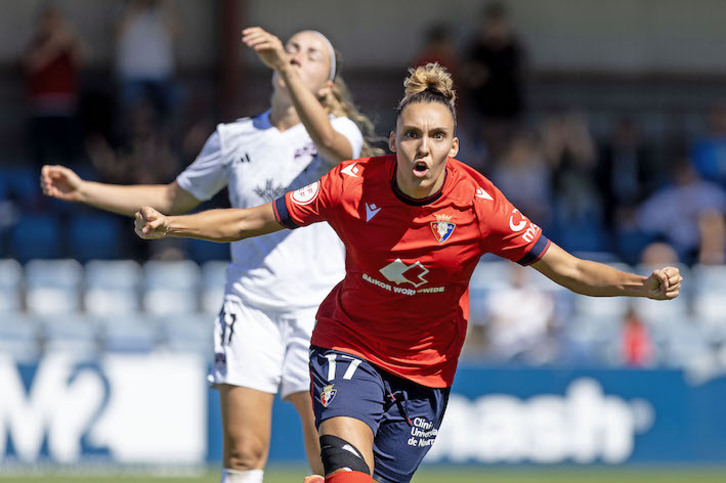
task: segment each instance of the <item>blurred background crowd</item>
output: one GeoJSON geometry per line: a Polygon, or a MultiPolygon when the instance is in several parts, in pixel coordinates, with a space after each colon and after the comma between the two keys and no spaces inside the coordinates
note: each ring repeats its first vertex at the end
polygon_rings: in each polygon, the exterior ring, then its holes
{"type": "MultiPolygon", "coordinates": [[[[385,46],[384,61],[376,63],[376,23],[361,26],[356,7],[321,0],[305,10],[324,9],[329,20],[309,26],[324,31],[351,62],[342,72],[363,112],[374,120],[378,134],[386,136],[392,125],[403,72],[410,66],[436,61],[452,71],[458,91],[460,158],[487,176],[555,242],[574,253],[646,273],[649,267],[676,263],[684,272],[684,292],[678,300],[658,305],[643,301],[586,299],[563,291],[532,271],[485,257],[471,284],[472,321],[465,356],[497,363],[547,365],[606,365],[687,367],[698,378],[726,372],[726,85],[718,68],[691,68],[689,49],[673,50],[669,69],[649,69],[630,53],[623,25],[655,17],[619,2],[619,16],[591,20],[605,23],[610,44],[584,52],[578,42],[597,47],[599,41],[572,36],[555,45],[568,45],[581,64],[558,65],[559,58],[537,40],[557,38],[557,13],[539,28],[555,32],[548,37],[526,29],[540,8],[537,1],[453,2],[451,16],[439,5],[434,15],[413,13],[410,22],[399,16],[380,22],[398,29],[385,35],[405,41],[385,46]],[[596,61],[603,51],[608,59],[623,59],[623,67],[596,61]]],[[[301,27],[280,2],[135,0],[71,1],[3,2],[6,43],[0,73],[0,302],[3,347],[21,357],[36,357],[49,347],[82,350],[153,350],[198,349],[210,355],[211,319],[220,304],[228,246],[195,241],[142,242],[134,238],[130,220],[42,197],[37,182],[42,164],[64,164],[85,178],[114,183],[167,183],[192,162],[216,124],[259,112],[267,102],[270,72],[241,50],[239,29],[255,21],[281,37],[301,27]]],[[[696,17],[707,23],[710,2],[704,0],[680,20],[693,33],[696,17]]],[[[577,8],[601,15],[594,3],[560,0],[551,7],[564,13],[577,8]]],[[[202,207],[226,206],[225,192],[202,207]]]]}

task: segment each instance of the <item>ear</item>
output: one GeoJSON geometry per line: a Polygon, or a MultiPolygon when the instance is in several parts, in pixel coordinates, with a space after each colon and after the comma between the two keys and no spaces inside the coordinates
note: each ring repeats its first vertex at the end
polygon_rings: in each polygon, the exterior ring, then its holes
{"type": "Polygon", "coordinates": [[[449,157],[453,158],[454,157],[458,154],[459,150],[459,141],[458,137],[454,137],[452,142],[452,146],[449,153],[449,157]]]}
{"type": "Polygon", "coordinates": [[[389,137],[389,148],[391,152],[395,153],[396,151],[396,133],[395,131],[391,131],[389,137]]]}

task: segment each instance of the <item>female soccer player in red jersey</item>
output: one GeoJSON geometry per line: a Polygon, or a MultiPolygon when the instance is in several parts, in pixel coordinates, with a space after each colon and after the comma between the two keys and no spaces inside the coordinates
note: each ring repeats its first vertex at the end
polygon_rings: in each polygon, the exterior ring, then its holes
{"type": "MultiPolygon", "coordinates": [[[[251,207],[270,201],[286,191],[313,182],[342,160],[351,159],[371,150],[361,135],[361,127],[371,127],[369,121],[354,107],[340,75],[335,51],[326,37],[315,31],[296,32],[284,46],[277,37],[256,26],[244,30],[242,39],[274,73],[270,111],[218,126],[195,161],[169,185],[120,186],[82,181],[73,171],[61,166],[44,166],[40,179],[45,194],[67,201],[81,202],[117,213],[132,215],[142,206],[150,205],[164,212],[185,213],[227,186],[233,207],[251,207]]],[[[222,483],[262,483],[270,438],[271,413],[275,392],[294,404],[301,417],[311,468],[322,473],[317,435],[309,395],[308,347],[318,305],[344,274],[344,247],[330,227],[321,224],[311,228],[231,244],[232,262],[228,268],[224,304],[215,324],[215,361],[209,380],[220,392],[224,447],[222,483]],[[315,263],[311,254],[317,251],[327,254],[324,263],[315,263]],[[305,258],[309,263],[290,263],[305,258]]]]}
{"type": "Polygon", "coordinates": [[[327,483],[408,482],[435,438],[445,409],[464,335],[468,311],[467,290],[469,279],[482,253],[490,252],[524,265],[531,265],[557,283],[577,293],[593,296],[631,296],[665,300],[677,297],[682,279],[677,268],[657,269],[648,277],[622,272],[608,266],[574,257],[544,237],[540,228],[517,210],[488,179],[453,158],[458,150],[452,79],[439,65],[431,64],[413,70],[404,83],[406,93],[399,105],[395,132],[391,133],[389,145],[395,155],[345,161],[316,182],[278,198],[275,202],[245,210],[217,210],[181,217],[167,217],[146,206],[136,214],[136,233],[149,239],[171,236],[192,237],[217,241],[235,240],[327,220],[346,246],[346,275],[321,304],[311,342],[310,359],[313,401],[327,483]]]}

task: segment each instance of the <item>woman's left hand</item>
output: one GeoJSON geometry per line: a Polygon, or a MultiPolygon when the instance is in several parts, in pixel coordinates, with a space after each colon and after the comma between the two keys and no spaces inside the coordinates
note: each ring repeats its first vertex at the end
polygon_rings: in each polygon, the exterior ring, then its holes
{"type": "Polygon", "coordinates": [[[650,276],[646,279],[645,283],[648,298],[659,300],[669,300],[678,296],[681,285],[683,279],[677,267],[667,267],[659,270],[654,270],[650,276]]]}

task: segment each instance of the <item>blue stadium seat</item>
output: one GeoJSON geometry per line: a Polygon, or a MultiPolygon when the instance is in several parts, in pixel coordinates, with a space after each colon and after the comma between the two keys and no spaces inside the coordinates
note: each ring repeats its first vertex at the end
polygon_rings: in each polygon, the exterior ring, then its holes
{"type": "Polygon", "coordinates": [[[25,265],[26,285],[26,309],[29,313],[43,315],[53,315],[79,312],[81,308],[80,286],[83,276],[83,269],[78,261],[65,259],[67,260],[32,260],[25,265]]]}
{"type": "Polygon", "coordinates": [[[44,328],[45,352],[59,352],[71,354],[75,357],[93,358],[99,355],[99,348],[97,326],[93,321],[84,315],[76,314],[64,314],[56,316],[45,316],[42,321],[44,328]]]}
{"type": "Polygon", "coordinates": [[[202,266],[201,285],[201,309],[203,313],[211,315],[217,314],[222,306],[224,295],[226,280],[226,270],[229,262],[215,261],[209,261],[202,266]]]}
{"type": "Polygon", "coordinates": [[[38,214],[22,216],[12,228],[11,237],[11,253],[15,258],[24,263],[33,259],[55,259],[61,257],[63,253],[63,243],[60,222],[57,217],[46,214],[38,214]]]}
{"type": "Polygon", "coordinates": [[[20,312],[22,308],[22,299],[23,271],[21,266],[16,260],[10,259],[0,259],[0,314],[4,314],[14,312],[20,312]]]}
{"type": "Polygon", "coordinates": [[[147,314],[156,315],[164,315],[185,314],[197,312],[199,307],[198,300],[198,286],[200,275],[200,268],[195,262],[188,260],[183,261],[150,261],[145,264],[143,269],[144,275],[142,297],[143,307],[147,314]]]}
{"type": "Polygon", "coordinates": [[[92,260],[85,265],[85,286],[83,300],[86,313],[94,315],[104,316],[139,313],[140,307],[139,291],[141,286],[142,274],[140,265],[132,260],[92,260]]]}
{"type": "Polygon", "coordinates": [[[98,320],[103,350],[110,352],[131,353],[144,353],[154,350],[159,339],[159,330],[153,319],[137,315],[132,316],[120,316],[106,317],[98,320]]]}
{"type": "Polygon", "coordinates": [[[0,354],[4,354],[8,355],[16,361],[22,363],[32,363],[37,361],[40,355],[40,335],[42,331],[41,325],[36,318],[26,314],[16,313],[3,313],[0,319],[0,354]]]}
{"type": "Polygon", "coordinates": [[[84,262],[95,259],[107,260],[120,258],[122,250],[122,233],[119,219],[113,215],[99,214],[85,214],[72,217],[69,226],[69,247],[71,256],[79,261],[84,262]]]}
{"type": "Polygon", "coordinates": [[[166,348],[171,351],[176,352],[195,352],[210,357],[213,351],[213,319],[203,314],[195,314],[197,315],[176,316],[163,318],[159,322],[166,348]]]}

